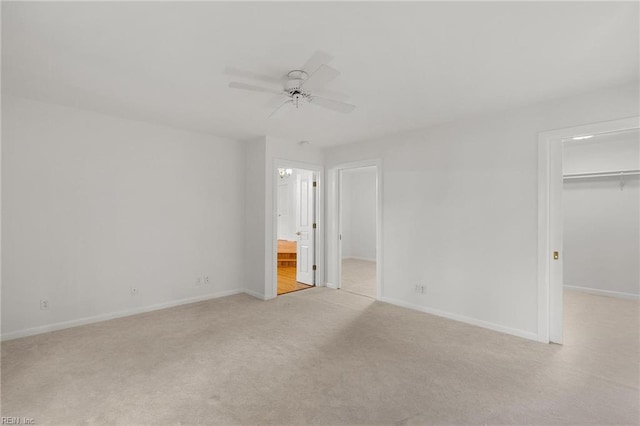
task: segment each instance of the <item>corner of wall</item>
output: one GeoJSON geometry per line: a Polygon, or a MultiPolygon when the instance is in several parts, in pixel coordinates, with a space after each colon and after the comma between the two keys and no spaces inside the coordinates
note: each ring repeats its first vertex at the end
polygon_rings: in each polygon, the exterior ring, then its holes
{"type": "Polygon", "coordinates": [[[244,182],[244,225],[244,288],[246,293],[261,298],[264,291],[264,271],[262,265],[264,265],[264,239],[265,231],[264,213],[265,209],[264,180],[266,165],[266,137],[261,137],[244,142],[244,168],[242,169],[244,182]]]}

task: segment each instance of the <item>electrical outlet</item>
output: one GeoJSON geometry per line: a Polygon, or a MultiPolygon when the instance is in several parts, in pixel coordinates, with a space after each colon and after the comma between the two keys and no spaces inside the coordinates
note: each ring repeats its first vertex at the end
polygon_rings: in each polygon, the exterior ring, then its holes
{"type": "Polygon", "coordinates": [[[205,276],[204,277],[204,284],[207,284],[207,286],[210,282],[209,276],[207,275],[205,276]]]}
{"type": "Polygon", "coordinates": [[[200,276],[196,278],[196,282],[195,285],[197,286],[201,286],[203,284],[203,280],[204,281],[202,276],[200,276]]]}
{"type": "Polygon", "coordinates": [[[131,290],[131,295],[134,296],[138,295],[138,288],[136,287],[132,287],[131,290]]]}
{"type": "Polygon", "coordinates": [[[50,305],[48,300],[44,299],[45,300],[40,300],[40,309],[43,310],[49,310],[50,305]]]}
{"type": "Polygon", "coordinates": [[[424,294],[426,290],[426,287],[423,285],[416,284],[415,287],[415,292],[420,294],[424,294]]]}

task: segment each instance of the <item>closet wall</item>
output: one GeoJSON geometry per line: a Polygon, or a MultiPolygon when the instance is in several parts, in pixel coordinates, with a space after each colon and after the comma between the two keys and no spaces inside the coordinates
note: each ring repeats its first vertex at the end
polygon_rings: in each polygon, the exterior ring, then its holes
{"type": "Polygon", "coordinates": [[[568,178],[567,175],[607,171],[640,170],[640,140],[638,131],[634,130],[579,140],[565,141],[564,146],[564,171],[565,175],[563,201],[564,223],[564,286],[591,289],[606,295],[637,298],[640,291],[640,271],[638,266],[640,255],[640,175],[568,178]]]}
{"type": "Polygon", "coordinates": [[[376,261],[376,167],[363,167],[361,168],[343,170],[341,187],[342,193],[342,259],[351,258],[372,261],[376,261]]]}

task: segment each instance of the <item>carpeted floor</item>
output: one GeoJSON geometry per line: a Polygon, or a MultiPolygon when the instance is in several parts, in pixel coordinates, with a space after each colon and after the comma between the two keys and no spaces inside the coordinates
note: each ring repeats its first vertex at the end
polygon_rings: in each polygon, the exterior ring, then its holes
{"type": "Polygon", "coordinates": [[[371,261],[349,258],[342,260],[341,285],[341,289],[347,291],[375,298],[377,294],[376,283],[376,263],[371,261]]]}
{"type": "Polygon", "coordinates": [[[386,304],[347,292],[316,288],[287,295],[265,302],[242,294],[2,343],[2,416],[25,416],[34,418],[37,424],[306,424],[639,424],[638,302],[571,292],[566,294],[567,342],[564,346],[542,344],[386,304]]]}

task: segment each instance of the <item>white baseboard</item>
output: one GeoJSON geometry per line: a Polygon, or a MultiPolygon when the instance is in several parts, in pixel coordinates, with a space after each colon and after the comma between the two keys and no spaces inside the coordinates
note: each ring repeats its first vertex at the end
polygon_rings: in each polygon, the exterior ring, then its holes
{"type": "Polygon", "coordinates": [[[337,285],[336,284],[330,283],[327,282],[325,285],[327,288],[334,289],[338,289],[337,285]]]}
{"type": "Polygon", "coordinates": [[[619,298],[626,299],[636,300],[640,300],[640,295],[636,294],[622,292],[618,292],[584,287],[568,285],[564,285],[564,289],[569,290],[576,291],[580,291],[597,295],[619,298]]]}
{"type": "Polygon", "coordinates": [[[15,331],[8,333],[2,334],[1,339],[3,341],[64,329],[109,320],[172,307],[233,295],[246,292],[242,289],[233,289],[224,291],[167,302],[110,313],[104,314],[51,324],[15,331]]]}
{"type": "Polygon", "coordinates": [[[243,292],[246,294],[259,299],[262,300],[267,300],[267,299],[264,294],[248,289],[244,289],[243,292]]]}
{"type": "Polygon", "coordinates": [[[356,256],[349,256],[345,257],[341,260],[347,260],[349,259],[358,260],[372,262],[376,263],[376,259],[374,258],[368,258],[356,256]]]}
{"type": "Polygon", "coordinates": [[[382,297],[377,300],[384,302],[403,307],[442,317],[496,331],[535,341],[539,341],[536,333],[511,328],[485,321],[472,318],[427,307],[416,305],[399,300],[382,297]]]}

